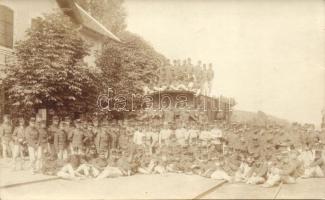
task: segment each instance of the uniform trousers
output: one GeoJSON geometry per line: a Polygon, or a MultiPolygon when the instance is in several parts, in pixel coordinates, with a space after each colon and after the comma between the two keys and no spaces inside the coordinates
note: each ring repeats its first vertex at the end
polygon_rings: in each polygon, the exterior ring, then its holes
{"type": "Polygon", "coordinates": [[[38,150],[37,152],[37,147],[29,146],[28,147],[28,153],[29,155],[30,165],[32,172],[35,172],[36,170],[36,164],[37,154],[38,150]]]}
{"type": "Polygon", "coordinates": [[[221,170],[217,170],[211,174],[211,178],[213,179],[220,180],[225,180],[230,181],[231,179],[231,178],[225,171],[221,170]]]}
{"type": "Polygon", "coordinates": [[[12,141],[2,141],[1,146],[2,144],[2,154],[3,158],[8,158],[10,154],[11,156],[13,153],[13,147],[14,145],[12,141]]]}
{"type": "Polygon", "coordinates": [[[14,166],[13,166],[15,170],[18,164],[21,170],[23,167],[23,148],[22,144],[14,144],[13,151],[14,166]]]}
{"type": "Polygon", "coordinates": [[[249,184],[261,184],[265,182],[265,178],[258,176],[253,176],[249,178],[246,183],[249,184]]]}
{"type": "Polygon", "coordinates": [[[58,159],[63,160],[67,158],[68,157],[68,153],[66,149],[58,149],[57,152],[58,159]]]}
{"type": "Polygon", "coordinates": [[[318,177],[322,177],[324,176],[324,172],[322,170],[319,166],[313,166],[315,167],[310,167],[305,169],[304,176],[303,174],[302,178],[309,178],[318,177]]]}
{"type": "Polygon", "coordinates": [[[84,154],[84,152],[83,147],[79,146],[76,146],[72,147],[72,154],[80,155],[84,154]]]}
{"type": "Polygon", "coordinates": [[[57,153],[55,148],[54,144],[48,143],[48,150],[51,154],[52,156],[56,154],[57,153]]]}
{"type": "Polygon", "coordinates": [[[278,174],[270,174],[268,177],[266,182],[264,183],[271,186],[274,186],[278,184],[282,181],[283,183],[287,184],[296,183],[295,178],[292,177],[287,175],[283,176],[282,176],[278,174]]]}
{"type": "Polygon", "coordinates": [[[36,170],[41,170],[42,166],[43,159],[45,156],[45,155],[48,151],[48,147],[47,143],[45,144],[40,144],[42,145],[38,146],[37,151],[36,166],[36,170]]]}
{"type": "Polygon", "coordinates": [[[107,166],[102,173],[98,175],[96,179],[111,178],[122,176],[124,175],[121,169],[117,167],[115,167],[107,166]]]}

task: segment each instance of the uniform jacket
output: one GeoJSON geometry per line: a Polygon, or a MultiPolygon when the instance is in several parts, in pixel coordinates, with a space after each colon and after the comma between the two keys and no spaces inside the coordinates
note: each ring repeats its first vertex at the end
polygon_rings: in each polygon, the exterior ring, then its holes
{"type": "Polygon", "coordinates": [[[72,147],[80,147],[80,148],[84,146],[83,139],[84,141],[85,135],[86,134],[84,134],[82,129],[74,128],[71,132],[71,143],[72,147]]]}
{"type": "Polygon", "coordinates": [[[109,149],[110,140],[110,136],[106,131],[104,128],[100,128],[97,130],[97,134],[94,141],[97,151],[97,152],[101,152],[106,151],[109,149]]]}
{"type": "Polygon", "coordinates": [[[13,137],[15,144],[22,144],[25,140],[25,127],[21,126],[19,126],[15,128],[13,132],[13,137]]]}
{"type": "Polygon", "coordinates": [[[38,146],[39,138],[39,132],[36,127],[34,127],[28,126],[26,129],[25,133],[26,141],[28,145],[28,146],[36,148],[38,146]]]}
{"type": "Polygon", "coordinates": [[[48,133],[46,129],[41,128],[37,130],[39,131],[39,137],[38,144],[44,146],[42,145],[47,145],[48,141],[48,133]]]}
{"type": "Polygon", "coordinates": [[[68,141],[68,137],[67,133],[63,130],[58,129],[55,133],[54,138],[54,145],[56,150],[63,150],[67,147],[68,141]]]}
{"type": "Polygon", "coordinates": [[[52,144],[54,143],[54,138],[55,134],[58,134],[56,133],[60,130],[59,129],[58,127],[54,125],[50,125],[48,129],[48,141],[51,145],[52,144]]]}
{"type": "Polygon", "coordinates": [[[12,126],[9,124],[7,124],[3,123],[0,127],[0,136],[2,139],[2,143],[9,143],[12,139],[12,126]]]}

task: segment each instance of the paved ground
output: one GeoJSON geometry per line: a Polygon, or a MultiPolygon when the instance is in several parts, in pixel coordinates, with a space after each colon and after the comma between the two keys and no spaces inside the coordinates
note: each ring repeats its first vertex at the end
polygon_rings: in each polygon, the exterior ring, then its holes
{"type": "MultiPolygon", "coordinates": [[[[181,199],[191,199],[208,190],[222,182],[204,178],[199,176],[179,174],[169,174],[168,176],[152,175],[137,175],[129,177],[124,177],[100,180],[100,181],[91,180],[71,181],[59,179],[53,179],[53,177],[40,175],[31,175],[28,170],[15,172],[9,169],[10,163],[6,162],[0,162],[0,200],[9,199],[56,199],[126,199],[181,199]],[[38,182],[43,180],[45,182],[38,182]]],[[[297,184],[283,185],[279,188],[264,188],[260,186],[256,186],[243,184],[230,184],[226,183],[206,194],[201,198],[214,199],[256,199],[291,198],[300,198],[325,199],[325,179],[309,179],[307,180],[299,180],[297,184]]]]}
{"type": "Polygon", "coordinates": [[[245,184],[225,184],[213,192],[203,197],[209,199],[275,199],[273,198],[280,199],[325,199],[325,179],[323,178],[321,179],[304,179],[298,180],[296,184],[285,184],[280,187],[268,188],[264,188],[260,186],[249,185],[245,184]]]}
{"type": "Polygon", "coordinates": [[[1,199],[46,199],[105,199],[127,199],[134,198],[139,199],[143,198],[150,199],[161,199],[192,198],[208,188],[213,186],[219,181],[214,181],[210,179],[206,179],[198,176],[190,176],[178,174],[173,174],[166,177],[158,175],[137,175],[129,177],[123,177],[111,179],[106,179],[98,181],[92,180],[73,181],[61,180],[55,180],[46,182],[23,185],[15,187],[0,189],[1,199]]]}

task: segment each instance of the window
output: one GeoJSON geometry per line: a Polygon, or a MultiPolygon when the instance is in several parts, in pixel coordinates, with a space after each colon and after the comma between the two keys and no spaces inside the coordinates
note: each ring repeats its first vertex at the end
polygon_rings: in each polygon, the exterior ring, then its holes
{"type": "Polygon", "coordinates": [[[37,28],[39,27],[41,18],[39,17],[35,18],[32,18],[31,21],[31,27],[32,29],[37,28]]]}
{"type": "Polygon", "coordinates": [[[13,20],[14,16],[13,15],[13,11],[9,8],[3,5],[0,5],[0,45],[9,48],[13,48],[13,20]]]}
{"type": "Polygon", "coordinates": [[[7,64],[6,63],[6,55],[2,53],[0,53],[0,66],[3,65],[7,64]]]}

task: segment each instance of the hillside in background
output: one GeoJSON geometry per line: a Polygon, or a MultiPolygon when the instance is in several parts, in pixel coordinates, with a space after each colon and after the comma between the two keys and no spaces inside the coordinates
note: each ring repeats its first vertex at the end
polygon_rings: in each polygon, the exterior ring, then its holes
{"type": "Polygon", "coordinates": [[[291,123],[287,120],[278,118],[271,115],[269,115],[261,111],[256,112],[252,112],[239,110],[234,110],[232,115],[231,120],[233,122],[239,122],[256,124],[256,125],[275,124],[288,125],[291,123]]]}

